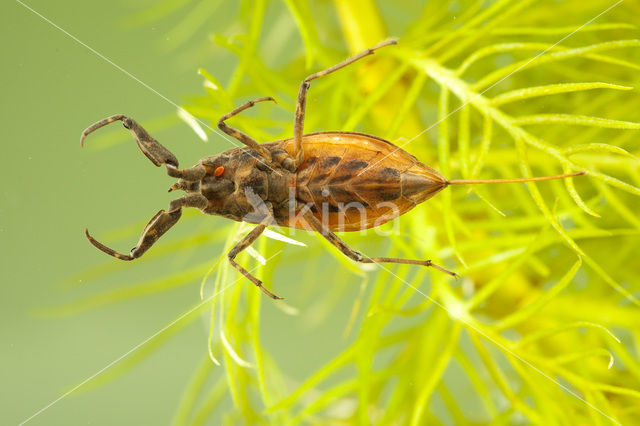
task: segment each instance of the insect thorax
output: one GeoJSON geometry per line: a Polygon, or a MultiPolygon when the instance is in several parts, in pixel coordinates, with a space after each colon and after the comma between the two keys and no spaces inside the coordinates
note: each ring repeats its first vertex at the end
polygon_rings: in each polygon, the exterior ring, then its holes
{"type": "MultiPolygon", "coordinates": [[[[200,162],[205,168],[207,172],[200,182],[198,190],[208,201],[208,205],[201,210],[205,213],[222,216],[233,220],[257,223],[266,215],[272,212],[276,220],[287,216],[289,211],[289,188],[293,186],[295,174],[281,166],[282,162],[267,164],[257,151],[247,148],[236,148],[217,155],[204,158],[200,162]]],[[[274,158],[284,158],[275,147],[270,147],[274,158]]]]}

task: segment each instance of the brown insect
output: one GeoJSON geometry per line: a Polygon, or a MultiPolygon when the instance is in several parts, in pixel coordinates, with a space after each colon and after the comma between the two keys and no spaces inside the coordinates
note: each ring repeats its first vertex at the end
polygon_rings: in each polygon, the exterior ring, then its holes
{"type": "Polygon", "coordinates": [[[365,263],[394,263],[430,266],[453,276],[458,275],[428,261],[365,256],[347,246],[333,231],[355,231],[375,227],[404,213],[433,196],[449,185],[520,182],[547,180],[581,175],[586,172],[531,178],[479,180],[449,180],[405,151],[384,139],[363,133],[336,131],[303,134],[306,98],[311,81],[329,74],[373,53],[377,49],[397,43],[390,39],[332,67],[309,76],[301,83],[296,108],[293,138],[260,144],[246,134],[226,125],[226,120],[262,101],[275,101],[270,97],[263,97],[249,102],[223,116],[218,123],[219,129],[243,143],[247,147],[236,148],[202,159],[193,167],[180,170],[177,158],[153,138],[134,120],[123,115],[114,115],[91,125],[81,135],[81,145],[87,135],[118,119],[131,132],[143,153],[157,166],[165,164],[168,175],[180,179],[169,190],[184,190],[187,194],[172,201],[167,211],[161,209],[147,224],[137,245],[127,254],[121,254],[97,241],[86,230],[86,236],[95,247],[116,258],[129,261],[141,256],[180,219],[182,207],[197,207],[204,213],[259,224],[230,250],[228,256],[230,263],[271,298],[280,299],[262,286],[262,282],[235,261],[235,257],[255,241],[269,224],[319,232],[343,253],[354,261],[365,263]]]}

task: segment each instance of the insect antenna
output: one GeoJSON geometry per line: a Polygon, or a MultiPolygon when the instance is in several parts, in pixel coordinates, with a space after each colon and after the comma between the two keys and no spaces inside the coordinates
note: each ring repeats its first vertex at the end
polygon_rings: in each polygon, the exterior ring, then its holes
{"type": "Polygon", "coordinates": [[[572,177],[584,175],[587,173],[584,171],[571,173],[558,175],[524,178],[496,179],[485,179],[463,180],[448,180],[446,184],[453,185],[483,184],[506,183],[515,183],[537,181],[543,181],[567,178],[572,177]]]}

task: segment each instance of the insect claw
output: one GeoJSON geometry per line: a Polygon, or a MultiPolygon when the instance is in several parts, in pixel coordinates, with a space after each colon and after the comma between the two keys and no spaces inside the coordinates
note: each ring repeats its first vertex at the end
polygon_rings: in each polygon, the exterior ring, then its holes
{"type": "Polygon", "coordinates": [[[256,99],[252,101],[254,104],[260,102],[268,101],[272,101],[277,104],[277,102],[274,97],[269,96],[268,97],[264,97],[256,99]]]}
{"type": "Polygon", "coordinates": [[[284,300],[284,298],[282,297],[280,297],[268,291],[263,290],[268,296],[274,300],[284,300]]]}
{"type": "Polygon", "coordinates": [[[106,246],[99,242],[89,234],[88,228],[86,228],[85,231],[86,236],[90,243],[100,250],[109,255],[121,260],[129,261],[135,259],[130,255],[126,255],[119,253],[112,249],[106,246]]]}
{"type": "Polygon", "coordinates": [[[441,271],[457,279],[461,277],[456,273],[448,270],[436,264],[435,264],[429,260],[426,266],[429,266],[441,271]]]}
{"type": "Polygon", "coordinates": [[[115,121],[120,120],[128,118],[121,114],[116,114],[118,115],[111,116],[97,122],[87,128],[82,132],[80,141],[81,143],[81,147],[83,147],[85,138],[91,133],[100,128],[115,121]]]}
{"type": "Polygon", "coordinates": [[[253,283],[264,293],[271,298],[275,300],[283,300],[283,298],[276,295],[268,290],[262,285],[262,281],[258,280],[256,280],[258,281],[253,283]]]}
{"type": "Polygon", "coordinates": [[[454,272],[445,270],[440,268],[436,268],[457,280],[460,279],[460,275],[454,272]]]}

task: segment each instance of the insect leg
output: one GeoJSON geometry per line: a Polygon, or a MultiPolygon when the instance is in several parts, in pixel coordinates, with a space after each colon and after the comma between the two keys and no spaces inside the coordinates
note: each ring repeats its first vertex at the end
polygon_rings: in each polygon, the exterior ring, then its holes
{"type": "Polygon", "coordinates": [[[374,51],[385,46],[397,44],[396,40],[387,40],[352,57],[344,61],[329,68],[311,75],[304,79],[300,86],[296,107],[294,129],[294,159],[297,165],[301,164],[304,159],[302,144],[307,92],[310,86],[310,81],[327,75],[351,64],[362,58],[374,53],[374,51]]]}
{"type": "Polygon", "coordinates": [[[90,235],[88,229],[85,230],[88,240],[97,248],[107,254],[121,260],[130,261],[141,256],[170,228],[180,219],[182,213],[180,209],[170,213],[160,210],[148,223],[144,229],[141,237],[136,246],[132,249],[128,255],[117,252],[101,243],[90,235]]]}
{"type": "Polygon", "coordinates": [[[204,167],[200,165],[189,169],[182,170],[178,169],[179,163],[176,157],[156,140],[139,124],[133,119],[121,114],[118,114],[104,119],[90,126],[82,132],[81,139],[81,145],[84,145],[84,140],[89,134],[102,127],[115,121],[122,121],[124,127],[130,131],[134,137],[138,146],[146,157],[156,166],[166,165],[167,172],[170,176],[187,180],[192,181],[200,180],[206,173],[204,167]]]}
{"type": "Polygon", "coordinates": [[[250,101],[228,113],[221,117],[218,122],[218,128],[227,134],[259,152],[268,162],[272,161],[270,153],[262,146],[248,135],[236,129],[229,127],[224,122],[228,119],[249,108],[254,106],[256,103],[266,101],[275,101],[275,99],[271,97],[264,97],[250,101]]]}
{"type": "Polygon", "coordinates": [[[304,214],[305,218],[311,226],[344,254],[348,257],[355,261],[363,263],[386,263],[409,264],[432,267],[452,276],[457,278],[459,276],[456,273],[449,271],[431,262],[431,260],[416,260],[397,258],[375,257],[367,257],[352,249],[330,230],[310,212],[304,214]]]}
{"type": "Polygon", "coordinates": [[[200,193],[189,193],[181,197],[170,202],[168,212],[170,213],[179,210],[183,207],[193,207],[202,209],[207,206],[208,202],[205,196],[200,193]]]}
{"type": "Polygon", "coordinates": [[[273,299],[283,299],[277,296],[262,286],[262,281],[253,276],[252,274],[239,264],[235,262],[235,257],[254,242],[266,228],[265,222],[273,220],[270,217],[258,225],[232,248],[228,254],[228,258],[231,265],[257,286],[265,294],[273,299]]]}
{"type": "Polygon", "coordinates": [[[172,201],[168,211],[161,210],[153,216],[144,229],[141,237],[136,245],[128,255],[117,252],[101,243],[91,236],[87,230],[85,231],[88,239],[94,246],[105,253],[121,260],[130,261],[141,256],[165,233],[180,219],[182,212],[182,207],[205,207],[207,202],[205,197],[200,194],[187,194],[179,199],[172,201]]]}

